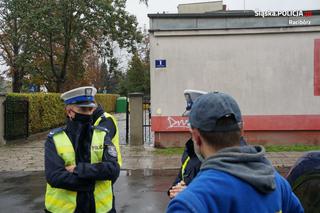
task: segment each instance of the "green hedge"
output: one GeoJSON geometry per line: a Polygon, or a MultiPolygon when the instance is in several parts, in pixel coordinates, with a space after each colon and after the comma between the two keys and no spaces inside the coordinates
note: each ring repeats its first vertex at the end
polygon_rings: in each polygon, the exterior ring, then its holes
{"type": "Polygon", "coordinates": [[[97,94],[95,97],[96,102],[100,104],[106,112],[115,112],[116,106],[116,101],[119,96],[120,95],[114,94],[97,94]]]}
{"type": "Polygon", "coordinates": [[[7,100],[27,100],[29,103],[29,134],[33,134],[63,125],[65,121],[64,105],[60,98],[60,94],[50,93],[36,93],[28,94],[20,93],[22,94],[15,93],[11,93],[7,95],[7,100]]]}
{"type": "MultiPolygon", "coordinates": [[[[29,103],[29,134],[33,134],[47,130],[64,125],[66,116],[64,110],[64,103],[60,98],[60,94],[56,93],[30,93],[26,94],[22,93],[9,93],[7,96],[7,100],[27,100],[29,103]]],[[[109,94],[97,94],[96,99],[97,103],[101,104],[104,109],[108,112],[114,112],[115,110],[116,100],[119,95],[109,94]]]]}

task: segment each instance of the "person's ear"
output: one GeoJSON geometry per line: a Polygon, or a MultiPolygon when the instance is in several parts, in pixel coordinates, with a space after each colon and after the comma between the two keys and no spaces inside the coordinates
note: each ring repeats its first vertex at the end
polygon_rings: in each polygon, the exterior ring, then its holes
{"type": "Polygon", "coordinates": [[[72,120],[73,117],[74,119],[74,112],[71,107],[72,106],[66,106],[65,109],[67,117],[72,120]]]}
{"type": "Polygon", "coordinates": [[[240,129],[240,136],[244,136],[244,122],[243,121],[238,124],[240,129]]]}
{"type": "Polygon", "coordinates": [[[192,136],[194,141],[197,145],[198,146],[200,147],[202,144],[201,136],[199,130],[197,129],[192,129],[191,134],[192,132],[192,136]]]}
{"type": "Polygon", "coordinates": [[[91,116],[93,113],[97,108],[98,107],[93,107],[90,112],[91,116]]]}

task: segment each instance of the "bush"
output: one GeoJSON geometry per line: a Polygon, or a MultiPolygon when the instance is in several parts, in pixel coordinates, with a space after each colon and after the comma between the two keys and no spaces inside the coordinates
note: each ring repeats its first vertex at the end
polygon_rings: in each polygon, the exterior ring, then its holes
{"type": "MultiPolygon", "coordinates": [[[[33,134],[61,126],[65,124],[66,117],[64,110],[64,104],[60,97],[60,94],[56,93],[30,93],[26,94],[22,93],[9,93],[7,96],[7,100],[15,101],[16,100],[27,100],[29,103],[29,134],[33,134]]],[[[111,94],[96,94],[96,102],[102,105],[105,111],[110,112],[114,112],[115,110],[116,100],[119,95],[111,94]]]]}
{"type": "Polygon", "coordinates": [[[114,94],[97,94],[95,97],[96,102],[100,104],[106,112],[115,112],[116,106],[116,101],[119,96],[120,95],[114,94]]]}
{"type": "Polygon", "coordinates": [[[12,100],[27,100],[29,103],[29,134],[32,134],[51,129],[62,125],[65,123],[65,119],[64,106],[63,102],[60,98],[60,94],[52,93],[42,93],[22,94],[11,93],[7,95],[7,99],[12,100]]]}

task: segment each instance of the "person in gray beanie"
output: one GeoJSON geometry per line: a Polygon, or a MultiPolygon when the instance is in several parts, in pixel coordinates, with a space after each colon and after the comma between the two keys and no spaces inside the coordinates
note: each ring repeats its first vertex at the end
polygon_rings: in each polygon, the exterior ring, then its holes
{"type": "Polygon", "coordinates": [[[239,141],[241,136],[242,120],[240,109],[236,101],[230,95],[219,92],[204,94],[198,98],[193,105],[189,115],[190,129],[194,143],[194,149],[199,159],[203,159],[200,171],[195,179],[191,182],[189,186],[177,195],[168,205],[167,212],[195,212],[207,213],[214,212],[233,213],[262,212],[285,213],[300,213],[304,212],[299,200],[293,193],[289,184],[274,168],[265,156],[265,149],[261,146],[239,146],[239,141]]]}

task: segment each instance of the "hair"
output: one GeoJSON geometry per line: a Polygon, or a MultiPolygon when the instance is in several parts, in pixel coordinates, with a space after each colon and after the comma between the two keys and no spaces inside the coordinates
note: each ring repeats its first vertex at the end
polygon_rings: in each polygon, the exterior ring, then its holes
{"type": "MultiPolygon", "coordinates": [[[[206,141],[209,145],[213,147],[217,150],[228,147],[235,146],[239,145],[240,143],[241,131],[240,132],[241,124],[239,124],[239,130],[221,132],[217,132],[213,131],[209,132],[203,131],[199,129],[199,131],[201,135],[206,141]]],[[[235,121],[233,117],[223,117],[217,121],[216,126],[217,127],[219,128],[230,125],[235,124],[235,121]]]]}

